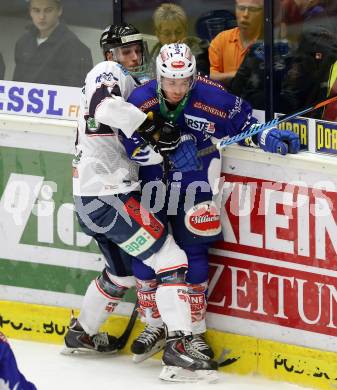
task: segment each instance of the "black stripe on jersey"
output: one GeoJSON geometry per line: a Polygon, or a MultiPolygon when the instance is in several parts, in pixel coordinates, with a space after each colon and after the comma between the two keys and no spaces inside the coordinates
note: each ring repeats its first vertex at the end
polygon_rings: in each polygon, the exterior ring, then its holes
{"type": "Polygon", "coordinates": [[[98,88],[96,90],[92,96],[90,101],[89,110],[89,116],[93,118],[94,118],[95,112],[97,107],[105,98],[113,96],[121,96],[120,86],[116,83],[113,87],[103,84],[98,88]]]}
{"type": "Polygon", "coordinates": [[[108,98],[112,96],[121,96],[121,91],[119,86],[116,82],[113,87],[102,84],[96,90],[92,96],[90,101],[89,110],[89,115],[85,115],[86,125],[85,134],[95,134],[99,135],[106,134],[112,134],[114,133],[110,126],[100,123],[95,122],[95,112],[98,105],[102,103],[104,99],[108,98]]]}

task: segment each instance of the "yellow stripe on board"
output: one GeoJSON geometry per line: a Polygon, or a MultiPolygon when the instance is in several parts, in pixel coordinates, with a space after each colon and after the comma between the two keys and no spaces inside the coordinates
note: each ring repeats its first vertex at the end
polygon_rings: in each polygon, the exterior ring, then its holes
{"type": "MultiPolygon", "coordinates": [[[[217,358],[222,364],[221,370],[228,373],[243,374],[257,373],[274,380],[285,381],[320,389],[337,389],[337,353],[328,352],[244,336],[226,333],[214,330],[207,330],[207,340],[213,348],[217,358]]],[[[71,313],[70,309],[7,301],[0,301],[0,331],[10,338],[61,344],[68,325],[71,313]]],[[[113,315],[101,329],[117,336],[123,333],[129,317],[113,315]]],[[[143,330],[143,324],[138,320],[127,345],[123,352],[129,354],[131,341],[143,330]]],[[[157,354],[156,358],[160,358],[160,354],[157,354]]]]}
{"type": "Polygon", "coordinates": [[[337,354],[330,352],[307,348],[265,340],[259,340],[259,351],[258,372],[263,375],[271,379],[291,382],[308,386],[320,389],[336,389],[337,385],[337,354]]]}
{"type": "MultiPolygon", "coordinates": [[[[4,301],[0,301],[0,329],[7,337],[12,338],[58,344],[62,344],[65,333],[69,324],[72,310],[68,308],[57,307],[23,303],[19,302],[4,301]]],[[[118,336],[122,333],[125,328],[128,321],[128,316],[114,316],[110,318],[102,328],[102,330],[118,336]]],[[[78,315],[78,310],[75,310],[75,316],[78,315]]]]}

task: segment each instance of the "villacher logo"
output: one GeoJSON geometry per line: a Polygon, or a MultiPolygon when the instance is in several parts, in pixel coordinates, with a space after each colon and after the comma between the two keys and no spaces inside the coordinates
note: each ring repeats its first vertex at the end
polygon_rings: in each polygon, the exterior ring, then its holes
{"type": "Polygon", "coordinates": [[[185,220],[185,224],[188,229],[195,234],[202,236],[209,236],[217,234],[221,232],[221,228],[220,217],[216,207],[212,202],[204,202],[197,205],[192,208],[186,213],[185,220]]]}

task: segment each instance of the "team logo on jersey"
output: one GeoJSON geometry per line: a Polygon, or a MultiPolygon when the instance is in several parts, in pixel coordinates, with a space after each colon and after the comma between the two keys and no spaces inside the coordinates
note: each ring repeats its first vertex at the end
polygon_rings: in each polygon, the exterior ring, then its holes
{"type": "Polygon", "coordinates": [[[91,132],[95,132],[99,129],[100,125],[100,123],[98,122],[96,122],[95,118],[89,117],[87,120],[87,129],[91,132]]]}
{"type": "Polygon", "coordinates": [[[207,119],[190,115],[184,114],[185,118],[185,122],[188,127],[194,130],[200,131],[204,131],[208,133],[213,134],[215,131],[215,123],[213,122],[208,121],[207,119]]]}
{"type": "Polygon", "coordinates": [[[111,82],[113,86],[117,81],[118,83],[118,78],[114,76],[115,75],[111,72],[107,73],[106,72],[102,72],[99,76],[96,77],[96,84],[99,83],[106,83],[110,85],[111,82]]]}
{"type": "Polygon", "coordinates": [[[204,236],[211,236],[219,234],[221,231],[220,215],[214,203],[207,201],[198,204],[193,207],[186,213],[185,220],[185,225],[189,231],[197,235],[204,236]]]}
{"type": "Polygon", "coordinates": [[[235,104],[234,102],[234,107],[229,111],[228,115],[229,119],[231,119],[236,115],[240,113],[242,109],[242,102],[243,102],[241,98],[240,97],[236,97],[235,104]]]}

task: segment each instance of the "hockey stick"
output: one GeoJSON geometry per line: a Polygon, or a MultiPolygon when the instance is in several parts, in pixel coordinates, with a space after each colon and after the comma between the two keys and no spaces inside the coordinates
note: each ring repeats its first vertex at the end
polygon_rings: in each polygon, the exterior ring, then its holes
{"type": "Polygon", "coordinates": [[[137,312],[138,306],[138,300],[137,300],[134,307],[131,315],[127,325],[123,333],[117,340],[116,345],[118,350],[120,350],[124,348],[129,338],[135,324],[136,320],[138,316],[138,310],[137,312]]]}
{"type": "Polygon", "coordinates": [[[272,120],[265,123],[258,124],[254,124],[247,130],[227,139],[222,140],[213,145],[198,151],[197,156],[202,157],[207,155],[217,150],[223,150],[227,146],[238,142],[261,132],[267,129],[274,127],[283,122],[287,121],[296,117],[312,111],[324,106],[337,100],[337,95],[333,97],[322,101],[301,111],[281,117],[272,120]]]}

